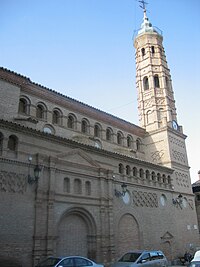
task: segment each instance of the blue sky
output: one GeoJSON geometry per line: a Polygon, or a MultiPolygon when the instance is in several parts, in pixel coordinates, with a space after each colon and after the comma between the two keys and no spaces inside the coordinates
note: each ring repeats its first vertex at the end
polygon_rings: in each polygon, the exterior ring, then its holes
{"type": "MultiPolygon", "coordinates": [[[[135,32],[141,25],[143,14],[136,0],[0,0],[0,65],[11,70],[28,77],[35,82],[119,117],[138,125],[137,96],[135,84],[135,58],[132,38],[135,32]]],[[[151,23],[163,31],[163,42],[172,78],[178,117],[178,123],[183,126],[184,132],[188,137],[186,142],[192,182],[198,179],[197,173],[200,168],[200,88],[198,79],[200,75],[200,0],[148,0],[147,13],[151,23]]]]}

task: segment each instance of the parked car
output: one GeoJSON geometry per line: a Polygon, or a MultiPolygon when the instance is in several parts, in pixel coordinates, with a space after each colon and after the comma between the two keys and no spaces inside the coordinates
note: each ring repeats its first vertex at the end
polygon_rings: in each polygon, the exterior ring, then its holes
{"type": "Polygon", "coordinates": [[[192,260],[189,264],[188,267],[200,267],[200,251],[196,251],[192,260]]]}
{"type": "Polygon", "coordinates": [[[51,256],[53,257],[49,257],[46,259],[37,264],[35,267],[104,267],[103,265],[95,263],[95,262],[89,259],[82,257],[78,256],[60,257],[55,257],[51,256]]]}
{"type": "Polygon", "coordinates": [[[131,251],[124,254],[118,261],[111,265],[111,267],[167,267],[168,265],[168,261],[162,251],[158,251],[156,250],[152,251],[144,250],[139,250],[135,251],[131,251]]]}

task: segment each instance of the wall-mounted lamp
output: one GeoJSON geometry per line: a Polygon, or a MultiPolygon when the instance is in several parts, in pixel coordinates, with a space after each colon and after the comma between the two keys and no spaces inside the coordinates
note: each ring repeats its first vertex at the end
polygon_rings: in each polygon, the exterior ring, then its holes
{"type": "Polygon", "coordinates": [[[117,197],[121,197],[125,196],[125,195],[127,191],[127,185],[123,182],[121,186],[122,190],[122,192],[119,191],[115,189],[115,196],[117,197]]]}
{"type": "Polygon", "coordinates": [[[32,158],[30,155],[28,159],[29,161],[28,176],[28,183],[31,184],[36,183],[40,177],[41,171],[42,170],[40,166],[38,165],[35,166],[34,171],[34,176],[31,176],[30,173],[30,164],[32,160],[32,158]]]}
{"type": "Polygon", "coordinates": [[[183,201],[183,197],[182,194],[179,194],[177,198],[174,199],[173,197],[172,202],[174,205],[178,205],[176,204],[181,205],[183,201]]]}

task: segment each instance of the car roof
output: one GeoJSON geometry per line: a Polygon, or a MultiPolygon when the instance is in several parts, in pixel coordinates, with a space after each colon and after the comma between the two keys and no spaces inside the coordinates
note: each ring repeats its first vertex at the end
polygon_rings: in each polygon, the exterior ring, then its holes
{"type": "Polygon", "coordinates": [[[123,254],[132,253],[137,253],[150,252],[162,252],[159,250],[130,250],[132,251],[128,251],[125,253],[123,254]]]}
{"type": "Polygon", "coordinates": [[[91,260],[85,257],[77,255],[72,255],[74,256],[70,255],[71,256],[51,256],[47,258],[54,258],[58,259],[62,260],[60,259],[72,258],[76,257],[77,258],[81,258],[86,259],[91,261],[91,260]]]}

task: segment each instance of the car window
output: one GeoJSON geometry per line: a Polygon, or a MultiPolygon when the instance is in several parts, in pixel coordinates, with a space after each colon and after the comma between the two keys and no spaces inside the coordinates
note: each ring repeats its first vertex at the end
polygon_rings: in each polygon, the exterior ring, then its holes
{"type": "Polygon", "coordinates": [[[77,267],[88,266],[92,266],[93,265],[92,262],[86,259],[82,258],[74,258],[75,262],[75,266],[77,267]]]}
{"type": "Polygon", "coordinates": [[[48,258],[39,263],[36,267],[54,267],[60,260],[60,258],[56,258],[53,257],[49,258],[48,258]]]}
{"type": "Polygon", "coordinates": [[[158,251],[158,255],[159,259],[163,259],[164,257],[165,256],[161,253],[163,252],[158,251]]]}
{"type": "Polygon", "coordinates": [[[140,260],[142,261],[145,260],[146,261],[150,261],[151,260],[150,255],[149,253],[144,253],[146,254],[143,254],[140,260]]]}
{"type": "Polygon", "coordinates": [[[74,267],[73,258],[69,258],[62,260],[59,264],[59,266],[66,267],[74,267]]]}
{"type": "Polygon", "coordinates": [[[159,259],[159,257],[158,252],[154,251],[156,252],[152,251],[154,252],[150,252],[151,260],[155,260],[159,259]]]}
{"type": "Polygon", "coordinates": [[[135,253],[127,253],[121,257],[122,258],[118,261],[121,262],[134,262],[138,259],[141,254],[142,253],[137,253],[133,252],[135,253]]]}

